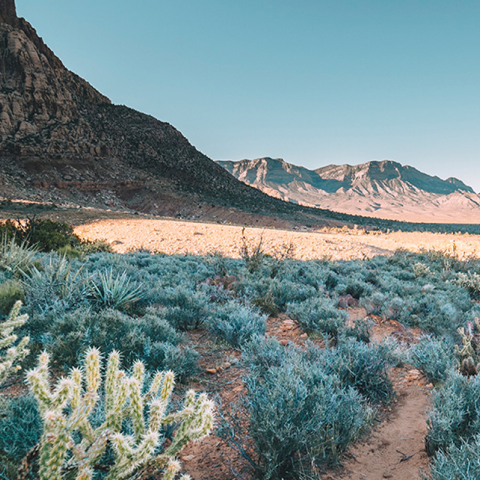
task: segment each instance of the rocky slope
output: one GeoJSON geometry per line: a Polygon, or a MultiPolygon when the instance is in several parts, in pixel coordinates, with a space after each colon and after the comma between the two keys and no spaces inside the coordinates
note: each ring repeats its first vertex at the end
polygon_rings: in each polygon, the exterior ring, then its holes
{"type": "Polygon", "coordinates": [[[445,180],[425,174],[410,166],[404,166],[394,161],[369,162],[358,166],[342,165],[331,165],[314,170],[310,170],[287,163],[281,159],[263,158],[254,160],[243,160],[238,162],[224,161],[217,162],[240,180],[274,197],[299,204],[325,208],[344,213],[418,222],[467,223],[480,223],[480,195],[475,194],[472,188],[455,178],[445,180]]]}
{"type": "Polygon", "coordinates": [[[0,0],[0,197],[117,208],[128,208],[150,213],[189,216],[198,215],[206,205],[226,209],[233,207],[241,210],[296,213],[289,205],[269,197],[237,180],[213,161],[194,148],[183,135],[172,126],[124,106],[114,105],[87,82],[68,70],[48,47],[25,19],[17,17],[14,0],[0,0]]]}

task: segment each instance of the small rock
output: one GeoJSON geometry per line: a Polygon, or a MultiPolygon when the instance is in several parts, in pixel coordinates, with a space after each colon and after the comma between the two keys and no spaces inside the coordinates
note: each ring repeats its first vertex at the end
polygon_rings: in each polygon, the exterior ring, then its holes
{"type": "Polygon", "coordinates": [[[215,374],[217,373],[217,369],[213,368],[209,368],[211,369],[206,369],[206,372],[210,374],[215,374]]]}
{"type": "Polygon", "coordinates": [[[223,368],[226,369],[230,368],[231,367],[231,363],[230,362],[226,362],[223,364],[223,368]]]}
{"type": "Polygon", "coordinates": [[[185,455],[187,456],[182,456],[179,458],[183,461],[189,461],[194,459],[195,457],[195,455],[185,455]]]}
{"type": "Polygon", "coordinates": [[[384,473],[383,476],[383,478],[393,478],[393,474],[389,473],[384,473]]]}
{"type": "Polygon", "coordinates": [[[289,340],[283,339],[278,342],[283,346],[287,346],[289,342],[287,341],[289,340]]]}
{"type": "Polygon", "coordinates": [[[307,338],[308,336],[308,334],[306,333],[304,333],[300,335],[300,338],[307,338]]]}

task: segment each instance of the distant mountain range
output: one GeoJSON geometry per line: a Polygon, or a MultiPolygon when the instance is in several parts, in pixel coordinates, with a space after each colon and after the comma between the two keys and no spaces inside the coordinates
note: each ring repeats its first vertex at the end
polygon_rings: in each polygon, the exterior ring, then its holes
{"type": "Polygon", "coordinates": [[[423,173],[411,166],[405,166],[390,160],[368,162],[360,165],[330,165],[313,170],[287,163],[283,160],[266,157],[253,160],[229,161],[217,162],[238,179],[272,196],[298,204],[323,208],[345,213],[397,220],[420,222],[459,223],[480,223],[480,195],[460,180],[455,178],[442,179],[423,173]]]}

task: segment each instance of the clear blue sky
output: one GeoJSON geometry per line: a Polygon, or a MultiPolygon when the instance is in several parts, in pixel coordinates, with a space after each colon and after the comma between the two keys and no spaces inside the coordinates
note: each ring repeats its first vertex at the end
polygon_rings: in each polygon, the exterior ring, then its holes
{"type": "Polygon", "coordinates": [[[17,0],[18,14],[27,18],[68,67],[86,79],[114,102],[124,104],[173,124],[200,150],[213,159],[238,159],[266,156],[281,157],[289,162],[314,168],[333,163],[359,164],[370,160],[391,159],[441,177],[457,176],[480,192],[480,2],[475,0],[127,0],[17,0]]]}

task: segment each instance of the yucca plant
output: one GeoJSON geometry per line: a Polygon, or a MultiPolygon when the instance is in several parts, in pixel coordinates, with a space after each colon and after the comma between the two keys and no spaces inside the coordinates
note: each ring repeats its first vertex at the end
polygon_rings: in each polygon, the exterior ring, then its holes
{"type": "Polygon", "coordinates": [[[23,325],[28,318],[28,315],[18,315],[22,305],[22,301],[17,301],[11,311],[9,316],[5,322],[0,323],[0,386],[10,374],[19,367],[14,364],[20,361],[28,355],[29,351],[27,347],[30,338],[25,337],[16,345],[18,337],[12,332],[17,328],[23,325]]]}
{"type": "Polygon", "coordinates": [[[120,354],[114,351],[109,355],[103,389],[101,372],[102,366],[100,352],[96,349],[91,349],[86,353],[84,369],[72,369],[69,377],[60,379],[53,388],[49,378],[49,356],[45,352],[40,356],[37,368],[28,372],[27,379],[30,388],[38,401],[44,424],[44,429],[40,445],[39,480],[61,480],[66,472],[74,472],[76,480],[92,480],[96,467],[108,471],[107,480],[129,479],[142,468],[148,467],[164,470],[164,478],[173,479],[180,468],[174,458],[188,442],[208,435],[213,425],[214,417],[214,405],[205,394],[198,395],[192,390],[187,392],[183,408],[175,413],[168,414],[168,404],[174,385],[174,372],[156,373],[148,391],[144,394],[144,365],[140,362],[135,363],[131,377],[120,368],[120,354]],[[155,456],[161,440],[161,429],[168,424],[178,424],[173,441],[161,454],[155,456]],[[90,420],[92,414],[97,408],[101,396],[103,400],[105,420],[95,429],[90,420]],[[113,462],[101,463],[108,449],[113,453],[113,462]],[[126,434],[125,428],[129,428],[131,435],[126,434]]]}
{"type": "Polygon", "coordinates": [[[112,269],[104,271],[98,273],[98,281],[90,281],[89,286],[90,294],[105,308],[113,308],[121,310],[130,305],[137,302],[143,298],[143,294],[140,286],[131,282],[125,271],[121,274],[114,275],[112,269]]]}
{"type": "Polygon", "coordinates": [[[15,237],[9,239],[5,234],[0,241],[0,269],[9,271],[14,274],[18,274],[29,270],[32,265],[34,256],[37,251],[36,247],[29,247],[25,242],[17,243],[15,237]]]}

